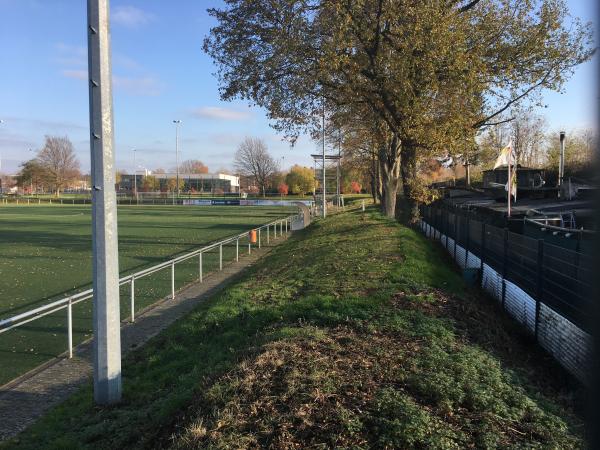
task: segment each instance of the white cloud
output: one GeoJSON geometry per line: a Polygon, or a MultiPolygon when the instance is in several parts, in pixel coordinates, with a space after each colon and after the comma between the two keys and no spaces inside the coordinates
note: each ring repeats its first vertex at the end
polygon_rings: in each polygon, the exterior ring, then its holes
{"type": "Polygon", "coordinates": [[[113,23],[133,28],[146,24],[154,20],[154,15],[153,15],[133,6],[117,6],[112,11],[112,19],[113,23]]]}
{"type": "Polygon", "coordinates": [[[251,113],[247,111],[243,111],[235,110],[227,108],[219,107],[202,107],[191,111],[192,115],[199,118],[204,118],[220,120],[243,120],[247,119],[251,117],[251,113]]]}

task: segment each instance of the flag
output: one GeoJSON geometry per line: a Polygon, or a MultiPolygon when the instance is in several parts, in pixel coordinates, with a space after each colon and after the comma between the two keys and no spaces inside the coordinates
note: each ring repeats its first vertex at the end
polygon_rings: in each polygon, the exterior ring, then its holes
{"type": "Polygon", "coordinates": [[[509,192],[509,183],[511,184],[510,191],[510,195],[514,196],[513,197],[516,202],[517,194],[517,182],[516,169],[515,167],[511,174],[511,181],[507,181],[505,188],[506,191],[509,192]]]}
{"type": "Polygon", "coordinates": [[[508,166],[509,162],[509,158],[511,161],[513,160],[512,155],[512,140],[508,145],[501,150],[493,168],[494,169],[504,165],[508,166]]]}

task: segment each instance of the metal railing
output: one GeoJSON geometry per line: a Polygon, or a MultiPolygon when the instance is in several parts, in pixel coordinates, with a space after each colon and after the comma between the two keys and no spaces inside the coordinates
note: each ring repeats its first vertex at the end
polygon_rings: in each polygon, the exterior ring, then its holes
{"type": "MultiPolygon", "coordinates": [[[[262,232],[265,231],[267,244],[273,239],[277,239],[279,227],[279,236],[289,233],[291,221],[297,215],[291,215],[251,229],[247,232],[241,233],[207,245],[201,248],[132,274],[127,275],[119,279],[119,286],[130,284],[130,314],[129,319],[132,324],[135,320],[135,284],[137,280],[165,269],[170,268],[171,274],[171,299],[175,299],[176,292],[175,285],[175,268],[177,264],[198,257],[198,282],[203,282],[204,275],[203,270],[203,254],[218,248],[219,252],[219,270],[223,270],[223,246],[235,242],[236,246],[236,253],[235,260],[239,262],[240,252],[240,240],[247,236],[248,232],[252,230],[257,230],[257,248],[261,248],[262,242],[262,232]]],[[[21,326],[64,309],[67,309],[67,320],[68,354],[71,359],[73,355],[73,306],[93,297],[93,289],[88,289],[28,311],[16,315],[6,319],[0,320],[0,334],[21,326]]],[[[248,241],[248,255],[252,250],[252,243],[248,241]]]]}

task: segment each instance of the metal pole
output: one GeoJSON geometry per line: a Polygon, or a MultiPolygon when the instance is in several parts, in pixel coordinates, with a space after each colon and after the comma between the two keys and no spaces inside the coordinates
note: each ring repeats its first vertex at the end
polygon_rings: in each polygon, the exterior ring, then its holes
{"type": "Polygon", "coordinates": [[[219,247],[219,270],[222,270],[223,266],[223,257],[222,244],[220,244],[219,247]]]}
{"type": "Polygon", "coordinates": [[[270,242],[270,227],[268,224],[266,228],[267,230],[267,244],[271,243],[270,242]]]}
{"type": "Polygon", "coordinates": [[[138,201],[137,198],[137,184],[136,165],[136,149],[133,149],[134,157],[134,168],[133,172],[134,180],[134,194],[136,198],[136,205],[138,201]]]}
{"type": "Polygon", "coordinates": [[[338,157],[336,169],[336,196],[337,208],[341,207],[341,202],[340,197],[341,193],[340,178],[340,171],[341,149],[341,130],[339,130],[338,139],[338,157]]]}
{"type": "Polygon", "coordinates": [[[72,322],[72,301],[73,300],[69,299],[67,311],[68,311],[68,342],[69,354],[69,358],[73,358],[73,336],[72,329],[73,331],[72,322]]]}
{"type": "MultiPolygon", "coordinates": [[[[566,135],[564,131],[560,131],[560,147],[559,170],[559,174],[558,185],[560,188],[563,184],[564,170],[564,161],[565,139],[565,135],[566,135]]],[[[559,197],[560,195],[560,189],[559,191],[559,197]]]]}
{"type": "Polygon", "coordinates": [[[121,359],[117,216],[115,184],[114,144],[111,77],[111,57],[109,23],[109,0],[88,0],[88,58],[92,198],[93,287],[94,377],[94,398],[98,404],[112,404],[120,401],[122,392],[121,377],[121,359]]]}
{"type": "Polygon", "coordinates": [[[240,261],[239,260],[239,239],[240,238],[236,239],[236,262],[240,261]]]}
{"type": "Polygon", "coordinates": [[[174,261],[171,265],[171,298],[174,299],[175,299],[175,265],[174,261]]]}
{"type": "Polygon", "coordinates": [[[507,185],[508,189],[508,194],[507,213],[507,217],[510,218],[511,216],[511,197],[512,185],[511,174],[512,152],[512,146],[509,150],[508,159],[507,173],[508,177],[507,185]]]}
{"type": "Polygon", "coordinates": [[[132,276],[131,281],[130,303],[131,315],[131,322],[133,323],[135,320],[135,277],[132,276]]]}
{"type": "Polygon", "coordinates": [[[181,120],[174,120],[173,122],[175,123],[176,127],[176,187],[177,197],[178,199],[180,195],[179,178],[179,168],[178,159],[179,161],[178,154],[178,131],[179,125],[181,122],[181,120]]]}
{"type": "Polygon", "coordinates": [[[202,254],[202,253],[203,252],[199,253],[199,281],[202,282],[203,282],[203,272],[202,259],[203,261],[202,254]]]}
{"type": "Polygon", "coordinates": [[[325,107],[323,102],[322,121],[322,140],[323,138],[322,147],[322,195],[323,195],[322,202],[322,217],[325,218],[326,216],[326,180],[325,157],[325,107]]]}
{"type": "Polygon", "coordinates": [[[261,246],[261,228],[259,228],[258,231],[258,247],[260,250],[261,246]]]}

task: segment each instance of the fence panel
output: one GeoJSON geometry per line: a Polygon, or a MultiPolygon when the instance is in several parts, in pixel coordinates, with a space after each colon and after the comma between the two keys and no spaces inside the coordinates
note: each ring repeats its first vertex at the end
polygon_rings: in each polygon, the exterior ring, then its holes
{"type": "Polygon", "coordinates": [[[507,253],[506,278],[518,285],[531,296],[536,296],[538,269],[538,245],[537,240],[525,236],[510,232],[508,238],[507,253]]]}
{"type": "Polygon", "coordinates": [[[568,370],[585,384],[589,384],[589,380],[592,345],[590,314],[593,296],[592,287],[594,262],[591,255],[551,244],[546,240],[536,239],[467,218],[461,212],[445,209],[442,214],[439,208],[426,208],[423,216],[430,230],[429,236],[439,239],[440,231],[447,236],[441,242],[461,267],[482,267],[481,288],[502,303],[505,310],[534,334],[540,345],[548,351],[568,370]]]}
{"type": "Polygon", "coordinates": [[[571,250],[546,243],[544,247],[543,267],[544,271],[543,282],[543,296],[545,302],[559,313],[587,331],[590,329],[589,314],[592,306],[592,287],[591,258],[571,250]],[[585,262],[587,267],[583,266],[581,262],[585,262]]]}
{"type": "Polygon", "coordinates": [[[504,260],[504,230],[487,224],[485,228],[486,233],[485,240],[484,256],[485,263],[501,274],[502,273],[504,260]]]}

